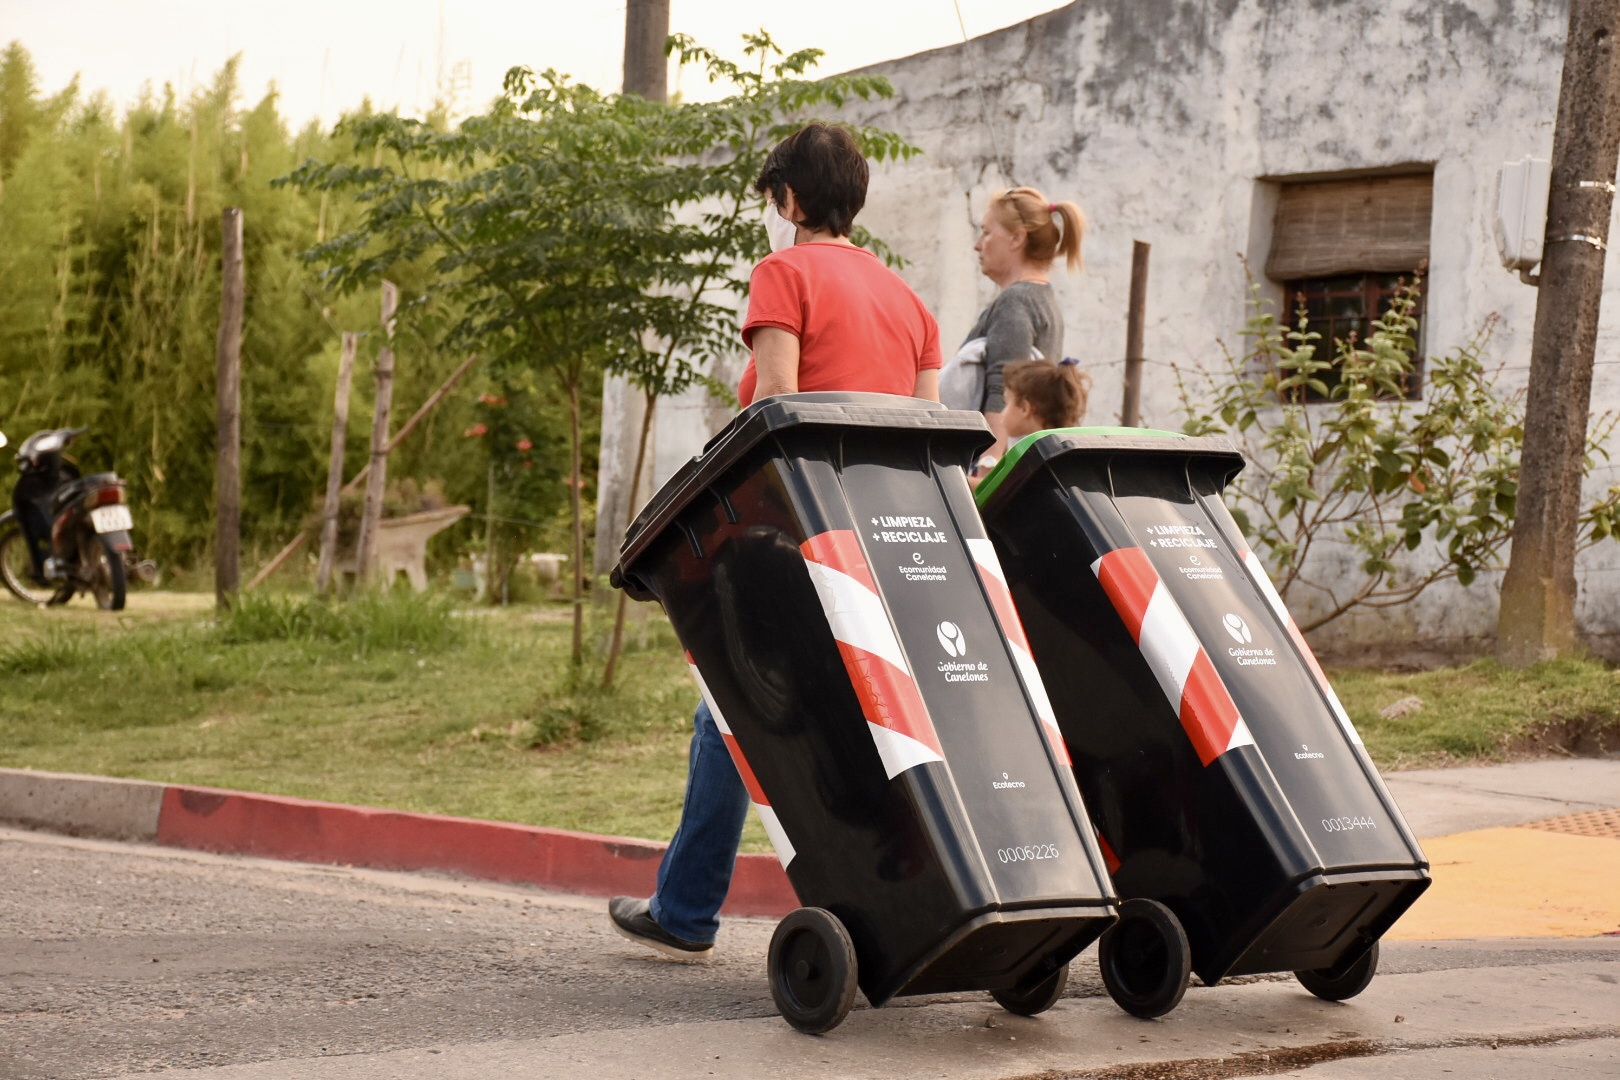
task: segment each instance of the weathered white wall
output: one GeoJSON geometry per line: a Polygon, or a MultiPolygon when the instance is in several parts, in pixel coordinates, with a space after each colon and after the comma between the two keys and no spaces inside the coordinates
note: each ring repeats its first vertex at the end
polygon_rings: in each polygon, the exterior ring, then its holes
{"type": "MultiPolygon", "coordinates": [[[[1426,338],[1432,355],[1468,339],[1492,311],[1502,316],[1490,355],[1506,364],[1504,384],[1521,387],[1526,380],[1536,293],[1499,265],[1492,231],[1497,167],[1506,160],[1550,154],[1567,12],[1565,0],[1088,0],[972,42],[876,66],[897,89],[891,101],[855,105],[843,118],[897,130],[925,151],[921,158],[877,168],[862,223],[912,261],[904,275],[939,317],[947,349],[962,337],[994,287],[978,273],[972,241],[988,194],[1017,182],[1080,203],[1090,219],[1082,274],[1056,277],[1067,324],[1066,353],[1081,357],[1095,379],[1088,423],[1113,423],[1118,417],[1132,241],[1151,243],[1143,422],[1179,428],[1179,399],[1170,364],[1193,368],[1218,360],[1220,338],[1239,348],[1246,285],[1238,254],[1262,269],[1269,244],[1275,178],[1432,163],[1434,191],[1426,338]]],[[[1498,579],[1485,575],[1473,588],[1437,590],[1416,605],[1340,619],[1316,635],[1319,646],[1347,658],[1392,642],[1454,651],[1493,633],[1498,579]]],[[[1579,619],[1596,644],[1620,650],[1620,544],[1582,556],[1579,619]]],[[[1620,267],[1611,253],[1593,399],[1596,409],[1620,407],[1620,267]]],[[[712,432],[716,415],[694,399],[659,418],[658,480],[666,479],[712,432]]],[[[1593,490],[1620,481],[1612,467],[1593,490]]]]}

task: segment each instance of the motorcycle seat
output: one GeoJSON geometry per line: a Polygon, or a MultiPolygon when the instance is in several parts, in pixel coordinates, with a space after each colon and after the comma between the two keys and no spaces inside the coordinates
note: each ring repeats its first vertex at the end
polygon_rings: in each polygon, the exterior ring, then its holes
{"type": "Polygon", "coordinates": [[[105,472],[103,473],[91,474],[70,480],[55,491],[52,496],[52,504],[53,514],[59,512],[86,491],[120,484],[117,473],[105,472]]]}

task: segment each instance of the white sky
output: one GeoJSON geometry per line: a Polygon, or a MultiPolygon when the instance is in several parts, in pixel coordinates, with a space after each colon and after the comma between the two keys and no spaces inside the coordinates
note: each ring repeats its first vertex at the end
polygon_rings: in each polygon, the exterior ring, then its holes
{"type": "MultiPolygon", "coordinates": [[[[144,82],[159,90],[170,82],[183,94],[207,82],[231,54],[242,52],[242,103],[254,105],[273,82],[281,93],[281,112],[295,127],[316,116],[329,123],[368,94],[376,106],[418,114],[431,104],[439,87],[463,62],[470,81],[457,100],[462,111],[478,110],[499,92],[503,73],[511,66],[554,67],[602,90],[620,86],[625,5],[621,0],[91,0],[0,0],[0,44],[19,39],[33,56],[45,93],[58,92],[77,72],[85,91],[106,90],[122,106],[137,97],[144,82]]],[[[817,46],[827,52],[818,71],[825,75],[962,41],[958,5],[969,36],[978,36],[1064,5],[1062,0],[820,0],[810,3],[744,3],[731,0],[671,0],[672,31],[688,33],[723,55],[738,58],[741,34],[764,26],[786,50],[817,46]]],[[[688,69],[674,87],[693,100],[714,96],[698,73],[688,69]]]]}

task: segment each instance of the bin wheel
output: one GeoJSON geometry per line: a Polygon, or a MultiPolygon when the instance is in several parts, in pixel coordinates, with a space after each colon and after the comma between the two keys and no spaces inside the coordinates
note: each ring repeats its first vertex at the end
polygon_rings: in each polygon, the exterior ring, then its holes
{"type": "Polygon", "coordinates": [[[768,973],[773,1000],[784,1019],[795,1029],[810,1034],[822,1034],[836,1027],[844,1020],[852,1007],[857,987],[857,964],[853,944],[846,929],[837,917],[823,908],[807,907],[794,910],[778,923],[768,951],[768,973]]]}
{"type": "Polygon", "coordinates": [[[1348,966],[1340,970],[1329,968],[1294,972],[1295,976],[1305,989],[1319,998],[1329,1001],[1342,1001],[1354,997],[1367,988],[1376,972],[1379,954],[1379,944],[1375,941],[1370,948],[1348,966]]]}
{"type": "Polygon", "coordinates": [[[991,996],[1005,1011],[1024,1016],[1034,1016],[1050,1009],[1061,997],[1066,987],[1070,968],[1065,964],[1027,991],[1008,989],[991,990],[991,996]]]}
{"type": "Polygon", "coordinates": [[[1190,977],[1190,949],[1183,927],[1170,909],[1157,901],[1134,897],[1120,904],[1118,921],[1102,934],[1099,944],[1099,964],[1106,989],[1117,1004],[1127,1012],[1142,1019],[1153,1019],[1172,1011],[1183,997],[1190,977]]]}

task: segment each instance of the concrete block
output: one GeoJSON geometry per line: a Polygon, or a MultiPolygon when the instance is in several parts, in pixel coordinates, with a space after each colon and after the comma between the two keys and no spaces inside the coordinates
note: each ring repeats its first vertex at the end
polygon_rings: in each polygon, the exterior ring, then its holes
{"type": "Polygon", "coordinates": [[[122,840],[155,841],[165,785],[151,782],[0,768],[0,821],[73,835],[122,840]]]}

